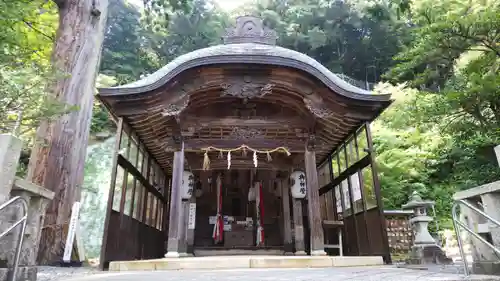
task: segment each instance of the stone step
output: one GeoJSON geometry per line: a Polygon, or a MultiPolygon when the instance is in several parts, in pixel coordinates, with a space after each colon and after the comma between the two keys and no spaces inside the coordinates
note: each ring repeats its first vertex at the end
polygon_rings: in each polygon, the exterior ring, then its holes
{"type": "Polygon", "coordinates": [[[219,256],[215,257],[196,257],[174,258],[168,258],[153,260],[123,261],[111,262],[109,271],[141,271],[164,270],[185,270],[208,269],[212,270],[221,269],[267,268],[320,268],[339,267],[384,265],[382,257],[376,256],[348,257],[314,256],[219,256]]]}
{"type": "Polygon", "coordinates": [[[255,250],[247,249],[219,249],[215,250],[207,249],[195,249],[193,254],[197,257],[220,256],[250,256],[254,255],[265,256],[283,256],[284,252],[283,250],[275,249],[253,249],[255,250]]]}

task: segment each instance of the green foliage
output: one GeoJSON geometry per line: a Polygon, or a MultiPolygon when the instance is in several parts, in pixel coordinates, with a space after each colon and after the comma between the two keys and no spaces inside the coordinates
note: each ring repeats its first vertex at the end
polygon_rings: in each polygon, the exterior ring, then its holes
{"type": "Polygon", "coordinates": [[[372,83],[379,82],[381,75],[393,65],[392,56],[398,53],[407,36],[404,23],[397,19],[394,11],[385,2],[365,1],[335,1],[313,0],[280,1],[276,0],[264,2],[253,7],[247,7],[239,14],[248,13],[262,17],[268,25],[276,29],[279,35],[279,45],[310,55],[335,73],[345,74],[355,79],[372,83]]]}
{"type": "Polygon", "coordinates": [[[500,81],[499,65],[500,61],[500,1],[435,1],[423,0],[413,4],[408,18],[412,25],[411,35],[412,39],[395,58],[399,63],[384,76],[394,83],[406,82],[409,86],[420,90],[408,90],[401,87],[388,90],[396,93],[396,102],[378,121],[377,144],[382,171],[382,179],[386,205],[401,204],[403,195],[414,189],[419,190],[427,197],[436,200],[439,217],[443,220],[449,219],[452,194],[458,190],[477,186],[500,178],[500,174],[492,148],[500,143],[500,90],[498,86],[500,81]],[[399,100],[405,94],[407,98],[403,103],[399,100]],[[389,135],[392,139],[393,148],[388,143],[389,135]],[[401,136],[409,130],[411,135],[401,136]],[[397,190],[405,190],[402,194],[397,190]]]}
{"type": "Polygon", "coordinates": [[[6,64],[18,66],[35,63],[46,65],[48,64],[52,47],[52,43],[57,25],[57,10],[54,4],[50,1],[34,0],[20,0],[16,1],[4,0],[0,0],[0,25],[2,32],[0,32],[0,64],[6,64]]]}
{"type": "Polygon", "coordinates": [[[151,35],[141,24],[141,14],[136,6],[130,4],[123,0],[109,0],[109,11],[107,25],[107,30],[103,44],[102,61],[100,71],[103,75],[114,77],[117,84],[122,84],[132,82],[140,78],[140,76],[152,72],[160,67],[154,60],[154,55],[151,49],[148,48],[148,43],[151,35]]]}
{"type": "MultiPolygon", "coordinates": [[[[93,106],[93,114],[91,122],[91,126],[90,131],[91,133],[108,132],[114,128],[114,123],[113,123],[109,114],[103,105],[97,100],[95,100],[93,106]]],[[[110,87],[116,85],[117,81],[114,77],[105,75],[100,73],[96,80],[97,87],[110,87]]]]}
{"type": "Polygon", "coordinates": [[[225,28],[229,26],[229,16],[222,11],[215,8],[211,0],[193,0],[191,9],[186,13],[179,12],[171,16],[167,32],[155,32],[151,38],[151,47],[156,53],[162,65],[167,63],[179,56],[198,49],[216,45],[221,43],[221,37],[224,33],[225,28]]]}
{"type": "Polygon", "coordinates": [[[47,79],[52,75],[42,72],[45,70],[37,67],[14,68],[0,65],[0,91],[2,94],[0,97],[0,131],[4,133],[8,132],[22,135],[35,129],[41,120],[55,118],[71,110],[75,110],[77,108],[65,106],[49,96],[45,90],[47,85],[47,79]]]}
{"type": "Polygon", "coordinates": [[[445,218],[449,216],[452,192],[456,191],[456,187],[444,184],[435,178],[434,173],[439,164],[441,149],[450,145],[449,140],[446,136],[441,135],[436,126],[431,125],[421,126],[421,122],[415,121],[421,118],[419,109],[428,103],[430,99],[421,98],[417,90],[404,88],[402,85],[392,86],[383,82],[376,87],[376,92],[393,93],[394,102],[391,106],[373,125],[374,142],[377,153],[377,161],[383,196],[384,207],[390,209],[398,209],[408,201],[408,197],[413,191],[417,191],[425,198],[437,200],[436,208],[439,218],[445,218]]]}
{"type": "Polygon", "coordinates": [[[53,38],[57,25],[57,10],[53,2],[41,1],[0,1],[0,25],[2,29],[0,37],[0,132],[4,133],[8,132],[17,134],[24,138],[28,144],[36,128],[41,120],[52,119],[77,108],[67,106],[58,102],[47,93],[47,86],[61,76],[50,68],[50,56],[53,38]]]}
{"type": "MultiPolygon", "coordinates": [[[[452,194],[458,190],[475,186],[498,179],[500,172],[494,160],[493,146],[500,143],[500,0],[467,1],[457,0],[372,1],[280,0],[255,1],[229,14],[219,8],[214,0],[146,0],[144,10],[124,0],[110,0],[109,14],[97,87],[129,83],[153,72],[180,55],[221,42],[220,37],[237,15],[250,14],[262,17],[267,25],[277,30],[279,37],[278,44],[310,55],[332,71],[360,81],[361,87],[370,87],[384,79],[394,84],[380,83],[375,92],[393,93],[395,102],[373,125],[374,141],[377,149],[380,175],[386,208],[400,208],[414,189],[420,191],[424,197],[436,200],[438,214],[443,222],[448,218],[452,194]]],[[[10,131],[21,121],[19,131],[29,137],[41,119],[58,117],[70,109],[50,99],[46,89],[57,77],[50,67],[50,54],[57,27],[57,5],[50,1],[34,0],[0,1],[0,119],[0,128],[3,132],[10,131]]],[[[91,126],[92,133],[111,130],[114,125],[104,107],[96,101],[91,126]]],[[[87,173],[95,173],[91,166],[87,173]]]]}

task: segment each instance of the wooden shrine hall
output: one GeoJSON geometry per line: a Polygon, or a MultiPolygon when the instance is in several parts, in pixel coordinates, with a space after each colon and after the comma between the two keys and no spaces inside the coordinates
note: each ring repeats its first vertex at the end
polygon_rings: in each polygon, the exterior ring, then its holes
{"type": "Polygon", "coordinates": [[[221,255],[312,255],[383,256],[386,263],[391,261],[369,125],[391,102],[389,95],[376,95],[347,83],[312,58],[292,50],[276,46],[277,35],[257,18],[246,16],[237,18],[235,27],[227,30],[222,44],[202,49],[180,56],[156,72],[138,81],[126,85],[99,89],[98,98],[106,107],[118,124],[117,137],[101,255],[101,267],[106,268],[111,261],[154,259],[165,257],[221,255]]]}

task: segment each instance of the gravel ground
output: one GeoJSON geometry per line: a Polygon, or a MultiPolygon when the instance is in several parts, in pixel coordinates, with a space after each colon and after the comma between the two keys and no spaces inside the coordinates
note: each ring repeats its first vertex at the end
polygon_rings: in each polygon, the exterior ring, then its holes
{"type": "Polygon", "coordinates": [[[457,264],[443,265],[411,265],[401,264],[395,265],[399,268],[411,269],[418,270],[425,270],[429,272],[440,273],[460,274],[464,274],[464,268],[463,264],[459,263],[455,263],[457,264]]]}
{"type": "Polygon", "coordinates": [[[49,281],[68,280],[69,277],[82,276],[87,276],[96,274],[100,274],[104,273],[95,268],[89,267],[72,267],[74,268],[66,267],[51,267],[40,266],[38,269],[37,281],[49,281]]]}
{"type": "Polygon", "coordinates": [[[119,273],[109,272],[100,272],[95,269],[83,268],[41,268],[40,271],[38,281],[132,281],[161,281],[165,280],[172,281],[359,281],[454,281],[465,280],[498,281],[500,278],[494,277],[478,276],[474,276],[470,279],[466,279],[463,275],[421,270],[404,269],[391,266],[383,266],[381,267],[360,267],[338,268],[312,269],[251,269],[202,271],[198,270],[168,271],[128,272],[119,273]]]}

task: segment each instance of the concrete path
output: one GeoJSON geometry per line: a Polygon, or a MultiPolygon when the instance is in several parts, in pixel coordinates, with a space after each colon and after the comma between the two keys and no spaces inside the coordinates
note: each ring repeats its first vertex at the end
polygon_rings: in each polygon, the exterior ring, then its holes
{"type": "Polygon", "coordinates": [[[498,281],[500,278],[481,276],[474,276],[467,280],[463,275],[453,274],[439,273],[422,270],[403,269],[390,266],[383,266],[381,267],[360,267],[338,268],[308,269],[251,269],[203,271],[196,270],[170,271],[150,271],[117,273],[105,272],[74,272],[69,275],[61,274],[56,278],[51,278],[47,273],[42,270],[39,275],[38,281],[145,281],[162,281],[166,280],[171,281],[417,281],[456,281],[463,280],[498,281]]]}

